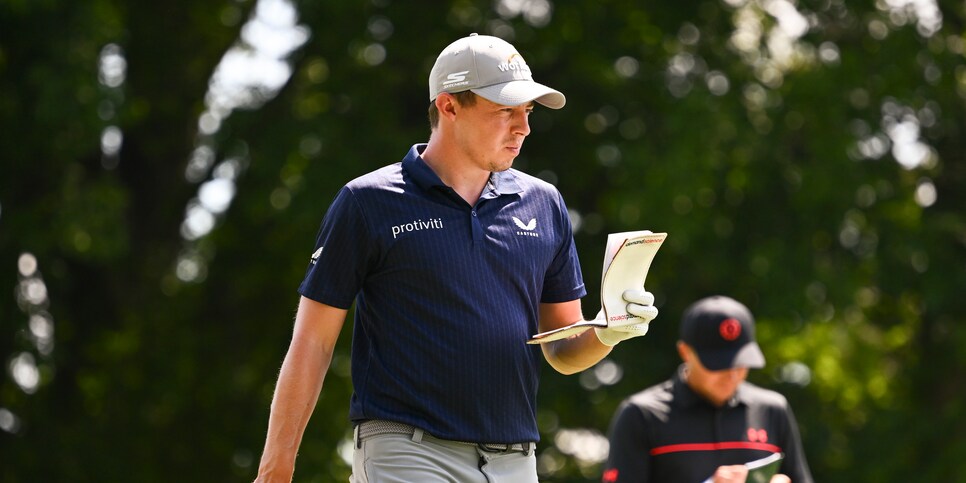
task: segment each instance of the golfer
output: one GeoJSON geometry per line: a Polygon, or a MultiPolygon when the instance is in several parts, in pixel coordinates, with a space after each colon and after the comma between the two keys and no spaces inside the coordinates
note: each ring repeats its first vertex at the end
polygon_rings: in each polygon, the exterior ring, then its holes
{"type": "Polygon", "coordinates": [[[683,363],[671,379],[631,396],[622,403],[612,421],[610,431],[610,452],[602,477],[603,483],[690,482],[744,482],[748,472],[743,464],[778,453],[785,455],[777,475],[770,482],[812,483],[812,479],[801,444],[797,423],[785,397],[776,392],[759,387],[745,381],[750,368],[763,368],[765,359],[755,338],[755,320],[746,306],[728,296],[713,296],[696,301],[686,311],[682,319],[677,349],[683,363]]]}
{"type": "Polygon", "coordinates": [[[621,327],[605,327],[539,346],[526,344],[532,335],[583,320],[580,298],[586,295],[565,202],[554,186],[511,168],[530,132],[528,117],[536,103],[557,110],[565,105],[564,94],[534,81],[529,67],[515,47],[498,38],[474,34],[451,43],[438,57],[429,77],[430,142],[412,146],[401,160],[345,184],[325,214],[300,293],[293,336],[278,378],[257,482],[288,482],[292,478],[297,450],[319,394],[348,309],[355,303],[351,358],[353,393],[349,404],[354,433],[353,482],[537,482],[535,447],[539,438],[535,409],[541,358],[564,375],[579,372],[597,363],[620,341],[646,333],[647,324],[657,315],[652,296],[640,287],[627,287],[628,312],[640,317],[621,327]]]}

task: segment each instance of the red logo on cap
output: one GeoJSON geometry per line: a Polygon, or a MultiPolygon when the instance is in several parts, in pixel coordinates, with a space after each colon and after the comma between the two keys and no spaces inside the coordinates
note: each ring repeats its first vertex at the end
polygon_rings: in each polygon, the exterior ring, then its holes
{"type": "Polygon", "coordinates": [[[739,337],[741,333],[741,324],[736,318],[728,318],[721,322],[719,329],[720,334],[726,341],[733,341],[739,337]]]}

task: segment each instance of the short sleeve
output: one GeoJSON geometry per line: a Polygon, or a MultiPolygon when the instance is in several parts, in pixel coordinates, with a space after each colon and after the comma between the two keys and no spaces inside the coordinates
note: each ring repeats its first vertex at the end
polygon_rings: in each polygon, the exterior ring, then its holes
{"type": "Polygon", "coordinates": [[[786,419],[785,441],[781,441],[781,446],[785,455],[780,472],[790,477],[793,482],[798,483],[811,483],[814,481],[809,469],[801,442],[799,429],[793,412],[790,406],[786,405],[783,413],[786,419]]]}
{"type": "Polygon", "coordinates": [[[602,483],[644,483],[649,481],[651,458],[647,435],[646,421],[640,408],[626,400],[618,409],[611,424],[609,434],[609,454],[602,477],[602,483]]]}
{"type": "Polygon", "coordinates": [[[371,256],[374,241],[369,232],[364,214],[350,189],[344,186],[337,195],[323,219],[309,265],[305,277],[298,290],[301,295],[321,303],[344,309],[348,309],[361,288],[372,262],[371,256]]]}
{"type": "Polygon", "coordinates": [[[547,270],[543,289],[540,301],[544,303],[555,303],[568,302],[585,296],[586,292],[575,244],[569,215],[562,196],[557,192],[556,206],[559,231],[557,235],[561,243],[547,270]]]}

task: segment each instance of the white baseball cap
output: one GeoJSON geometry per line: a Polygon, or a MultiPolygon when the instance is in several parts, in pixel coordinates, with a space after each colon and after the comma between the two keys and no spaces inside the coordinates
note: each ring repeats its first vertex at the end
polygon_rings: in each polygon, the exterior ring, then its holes
{"type": "Polygon", "coordinates": [[[442,92],[454,93],[469,90],[488,100],[501,105],[514,106],[534,101],[553,109],[563,108],[566,101],[565,96],[558,91],[534,81],[529,67],[516,49],[509,43],[499,38],[475,33],[451,43],[441,52],[431,71],[429,79],[429,92],[431,102],[442,92]]]}

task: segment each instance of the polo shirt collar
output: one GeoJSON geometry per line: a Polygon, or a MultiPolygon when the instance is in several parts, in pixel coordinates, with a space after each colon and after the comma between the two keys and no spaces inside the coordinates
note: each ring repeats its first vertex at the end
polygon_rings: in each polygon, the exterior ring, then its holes
{"type": "MultiPolygon", "coordinates": [[[[421,155],[426,148],[428,144],[423,143],[413,145],[402,161],[402,167],[412,178],[417,185],[424,190],[428,190],[434,187],[446,187],[437,174],[426,164],[421,155]]],[[[490,198],[506,194],[519,193],[523,191],[516,174],[511,169],[500,172],[491,172],[489,180],[481,197],[490,198]]]]}
{"type": "Polygon", "coordinates": [[[517,175],[511,170],[510,169],[500,172],[491,172],[490,178],[486,189],[494,191],[498,195],[507,194],[519,193],[523,191],[522,187],[519,185],[517,175]]]}
{"type": "MultiPolygon", "coordinates": [[[[702,404],[710,406],[712,405],[691,389],[685,378],[686,366],[681,364],[672,379],[673,387],[672,389],[674,400],[687,407],[693,406],[697,404],[702,404]]],[[[744,381],[738,387],[734,395],[726,402],[725,406],[730,407],[734,407],[740,404],[747,404],[747,392],[744,381]]]]}

